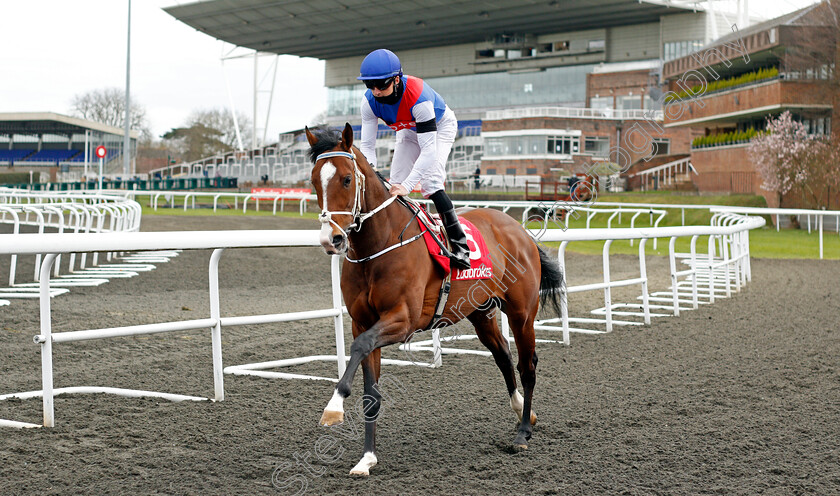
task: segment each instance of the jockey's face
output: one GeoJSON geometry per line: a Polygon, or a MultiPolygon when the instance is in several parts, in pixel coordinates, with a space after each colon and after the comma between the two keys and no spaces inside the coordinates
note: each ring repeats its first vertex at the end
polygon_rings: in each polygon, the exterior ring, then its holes
{"type": "Polygon", "coordinates": [[[393,82],[388,86],[384,89],[380,89],[375,87],[371,89],[373,96],[378,98],[390,96],[395,91],[395,87],[399,84],[400,79],[398,75],[397,77],[393,78],[393,82]]]}

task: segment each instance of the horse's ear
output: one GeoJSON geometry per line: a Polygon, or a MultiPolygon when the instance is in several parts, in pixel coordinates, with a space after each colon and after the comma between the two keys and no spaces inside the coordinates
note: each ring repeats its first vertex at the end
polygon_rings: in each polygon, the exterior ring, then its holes
{"type": "Polygon", "coordinates": [[[310,146],[314,146],[318,141],[318,139],[309,129],[307,125],[305,128],[305,133],[310,146]]]}
{"type": "Polygon", "coordinates": [[[349,122],[345,124],[345,127],[342,133],[342,140],[341,144],[342,148],[346,151],[350,151],[352,147],[353,143],[353,132],[352,127],[349,122]]]}

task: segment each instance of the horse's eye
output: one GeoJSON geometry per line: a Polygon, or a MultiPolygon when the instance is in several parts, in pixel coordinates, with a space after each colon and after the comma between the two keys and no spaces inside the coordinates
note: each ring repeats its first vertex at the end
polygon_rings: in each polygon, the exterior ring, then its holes
{"type": "Polygon", "coordinates": [[[352,176],[348,175],[344,178],[343,185],[345,188],[349,187],[351,181],[351,177],[352,176]]]}

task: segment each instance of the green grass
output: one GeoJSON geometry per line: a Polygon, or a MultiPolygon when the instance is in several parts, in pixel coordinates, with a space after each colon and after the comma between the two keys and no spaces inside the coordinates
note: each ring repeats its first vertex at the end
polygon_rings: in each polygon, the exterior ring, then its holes
{"type": "MultiPolygon", "coordinates": [[[[818,234],[815,230],[809,234],[806,230],[784,229],[777,233],[768,216],[767,227],[749,232],[751,256],[758,258],[819,259],[819,243],[818,234]]],[[[678,195],[667,192],[650,192],[646,193],[624,193],[600,195],[594,205],[601,202],[683,204],[696,204],[765,207],[764,197],[754,195],[722,195],[712,196],[678,195]]],[[[262,201],[259,212],[255,211],[253,202],[249,202],[248,210],[243,215],[241,201],[236,208],[219,209],[214,213],[211,208],[185,209],[179,198],[175,208],[165,207],[161,198],[157,212],[149,206],[149,197],[137,197],[142,206],[142,216],[164,215],[169,216],[272,216],[272,201],[262,201]]],[[[840,236],[835,232],[825,231],[824,236],[824,259],[840,260],[840,236]]],[[[587,254],[602,254],[603,241],[577,241],[569,244],[566,251],[587,254]]],[[[706,210],[685,209],[685,225],[709,225],[711,214],[706,210]]],[[[638,255],[638,239],[631,245],[627,239],[612,242],[611,253],[638,255]]],[[[682,225],[681,209],[666,209],[668,213],[659,225],[661,227],[682,225]]],[[[653,250],[653,240],[646,242],[646,254],[667,256],[669,239],[664,238],[657,241],[657,249],[653,250]]],[[[277,213],[277,217],[317,219],[317,212],[307,212],[301,217],[297,211],[297,201],[292,201],[295,211],[277,213]]],[[[571,216],[568,223],[568,228],[586,228],[586,214],[580,211],[577,217],[571,216]]],[[[606,228],[609,214],[598,214],[589,225],[594,228],[606,228]]],[[[688,252],[690,248],[690,238],[678,238],[675,249],[679,252],[688,252]]],[[[636,220],[635,227],[651,227],[650,214],[642,214],[636,220]]],[[[697,253],[707,253],[708,237],[697,238],[697,253]]],[[[614,220],[611,227],[628,227],[632,214],[622,214],[621,223],[614,220]]],[[[556,228],[561,226],[550,221],[549,228],[556,228]]],[[[541,224],[531,223],[529,227],[539,228],[541,224]]],[[[556,247],[560,243],[548,243],[556,247]]],[[[219,201],[223,205],[229,202],[219,201]]]]}
{"type": "MultiPolygon", "coordinates": [[[[180,205],[175,208],[163,207],[159,204],[157,211],[146,205],[142,205],[142,216],[184,216],[191,217],[214,216],[241,216],[245,217],[260,216],[272,216],[288,218],[300,218],[317,220],[318,214],[314,212],[305,212],[302,217],[297,210],[284,212],[278,211],[276,215],[272,215],[272,204],[261,205],[259,211],[255,211],[252,204],[249,204],[247,212],[243,213],[241,203],[237,209],[229,208],[219,209],[215,212],[210,208],[200,208],[183,210],[183,206],[180,205]]],[[[297,202],[294,207],[297,208],[297,202]]]]}
{"type": "MultiPolygon", "coordinates": [[[[783,229],[778,233],[769,223],[766,227],[750,231],[750,251],[752,257],[760,258],[819,259],[819,237],[815,229],[809,234],[807,230],[783,229]]],[[[836,231],[824,231],[824,259],[840,260],[840,238],[836,231]]],[[[602,254],[604,241],[574,241],[567,246],[567,251],[586,254],[602,254]]],[[[634,241],[632,247],[629,240],[617,240],[612,243],[610,252],[614,254],[638,254],[638,240],[634,241]]],[[[686,225],[708,225],[710,216],[708,212],[686,210],[686,225]]],[[[657,243],[657,249],[653,250],[653,240],[646,242],[646,254],[667,256],[669,238],[660,238],[657,243]]],[[[670,213],[660,222],[660,227],[681,225],[679,211],[670,213]]],[[[590,228],[606,228],[608,214],[599,214],[591,220],[590,228]]],[[[677,238],[676,245],[676,252],[690,252],[690,237],[677,238]]],[[[568,228],[585,228],[585,214],[581,212],[578,218],[570,217],[568,228]]],[[[706,253],[708,248],[708,236],[700,236],[696,244],[698,253],[706,253]]],[[[651,227],[650,215],[642,214],[637,219],[634,227],[651,227]]],[[[628,228],[631,215],[623,214],[621,224],[615,219],[611,226],[628,228]]],[[[549,228],[561,227],[560,223],[549,222],[549,228]]],[[[531,222],[528,227],[537,228],[541,227],[539,223],[531,222]]],[[[559,243],[548,243],[552,246],[559,246],[559,243]]]]}

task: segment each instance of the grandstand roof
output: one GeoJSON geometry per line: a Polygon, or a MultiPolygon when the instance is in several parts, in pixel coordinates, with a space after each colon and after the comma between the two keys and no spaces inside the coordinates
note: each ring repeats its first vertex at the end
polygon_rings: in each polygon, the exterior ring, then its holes
{"type": "MultiPolygon", "coordinates": [[[[124,130],[120,128],[83,119],[50,112],[18,112],[14,113],[0,113],[0,134],[19,134],[24,135],[29,134],[33,135],[42,134],[56,134],[83,133],[87,130],[91,130],[115,135],[124,136],[124,130]]],[[[136,140],[139,136],[139,131],[131,131],[130,137],[136,140]]]]}
{"type": "Polygon", "coordinates": [[[684,0],[493,0],[478,2],[474,0],[288,0],[281,2],[269,0],[207,0],[169,7],[164,10],[179,20],[209,35],[233,44],[264,52],[330,59],[341,57],[362,55],[374,49],[384,47],[394,50],[413,49],[483,41],[497,33],[520,34],[541,34],[644,23],[658,22],[660,15],[694,11],[696,3],[684,0]]]}

